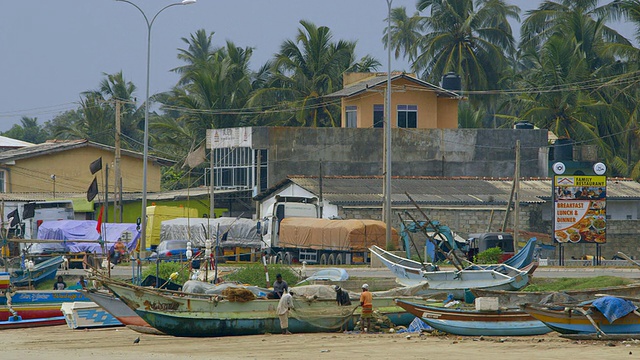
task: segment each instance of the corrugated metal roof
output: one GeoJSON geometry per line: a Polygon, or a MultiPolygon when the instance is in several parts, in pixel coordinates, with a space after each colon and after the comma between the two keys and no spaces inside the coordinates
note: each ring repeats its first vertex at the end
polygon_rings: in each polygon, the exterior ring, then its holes
{"type": "Polygon", "coordinates": [[[11,138],[3,136],[0,136],[0,148],[18,148],[35,145],[31,143],[11,138]]]}
{"type": "MultiPolygon", "coordinates": [[[[411,203],[404,192],[409,194],[416,202],[436,204],[481,205],[503,205],[508,203],[513,185],[512,179],[474,178],[399,177],[392,178],[392,202],[397,205],[411,203]]],[[[383,202],[383,177],[348,177],[330,176],[322,178],[322,190],[323,198],[337,205],[354,205],[377,204],[383,202]]],[[[519,185],[519,198],[521,203],[543,203],[550,200],[552,194],[551,179],[522,179],[519,185]]],[[[625,200],[640,199],[640,184],[630,179],[621,179],[613,178],[608,180],[607,189],[607,198],[613,200],[625,200]]],[[[315,194],[320,194],[318,177],[292,176],[266,192],[257,196],[256,200],[262,199],[291,183],[295,184],[315,194]]]]}
{"type": "MultiPolygon", "coordinates": [[[[4,163],[36,156],[64,151],[89,146],[112,152],[116,151],[114,147],[93,142],[83,139],[79,140],[49,141],[43,143],[5,151],[0,153],[0,163],[4,163]]],[[[170,166],[176,163],[174,161],[153,156],[149,156],[149,159],[165,166],[170,166]]],[[[123,155],[126,155],[131,157],[142,158],[143,154],[138,152],[122,149],[121,151],[123,155]]]]}
{"type": "MultiPolygon", "coordinates": [[[[387,80],[387,75],[380,75],[378,76],[373,76],[362,81],[353,84],[333,93],[326,95],[326,97],[346,97],[353,96],[372,88],[386,84],[387,80]]],[[[391,79],[392,82],[400,78],[408,80],[415,83],[420,86],[428,88],[443,96],[447,97],[458,98],[460,95],[432,84],[405,74],[392,74],[391,79]]]]}

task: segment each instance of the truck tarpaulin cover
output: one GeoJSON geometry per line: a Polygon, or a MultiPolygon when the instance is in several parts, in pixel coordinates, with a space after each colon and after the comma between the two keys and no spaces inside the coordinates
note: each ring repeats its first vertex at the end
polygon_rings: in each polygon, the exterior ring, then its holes
{"type": "Polygon", "coordinates": [[[219,232],[221,237],[220,242],[220,247],[252,247],[257,248],[261,247],[261,241],[256,226],[257,222],[249,219],[241,218],[222,217],[214,219],[198,218],[178,218],[161,222],[160,240],[191,240],[193,247],[204,247],[208,235],[212,234],[214,240],[219,232]],[[204,233],[208,226],[209,230],[204,233]]]}
{"type": "MultiPolygon", "coordinates": [[[[373,245],[386,248],[386,223],[375,220],[362,220],[358,219],[338,220],[290,217],[281,220],[279,236],[280,247],[309,248],[319,250],[346,251],[367,251],[373,245]]],[[[392,243],[397,246],[398,242],[398,232],[392,228],[392,243]]]]}
{"type": "MultiPolygon", "coordinates": [[[[56,221],[44,221],[38,229],[37,240],[59,240],[67,245],[69,253],[82,252],[102,253],[101,244],[97,241],[100,237],[96,229],[97,225],[97,220],[60,220],[56,221]],[[85,241],[96,241],[94,242],[83,242],[85,241]]],[[[121,237],[123,232],[128,231],[132,234],[132,240],[125,243],[129,251],[134,250],[140,235],[136,228],[136,224],[130,223],[102,223],[102,239],[108,244],[108,250],[111,250],[117,239],[121,237]]]]}

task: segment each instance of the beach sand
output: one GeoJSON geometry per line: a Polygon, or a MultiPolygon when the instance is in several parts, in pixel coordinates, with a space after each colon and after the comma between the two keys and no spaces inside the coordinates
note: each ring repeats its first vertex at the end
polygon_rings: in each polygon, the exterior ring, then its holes
{"type": "Polygon", "coordinates": [[[0,358],[4,360],[21,359],[63,360],[78,359],[160,359],[332,359],[472,359],[476,360],[521,359],[633,359],[640,358],[640,341],[577,341],[560,338],[557,333],[531,337],[513,337],[503,338],[493,337],[423,336],[412,334],[408,339],[406,334],[350,334],[336,333],[246,336],[211,338],[185,338],[140,334],[125,327],[85,330],[72,330],[64,326],[6,330],[0,332],[1,345],[0,358]],[[141,340],[137,345],[133,341],[139,336],[141,340]]]}

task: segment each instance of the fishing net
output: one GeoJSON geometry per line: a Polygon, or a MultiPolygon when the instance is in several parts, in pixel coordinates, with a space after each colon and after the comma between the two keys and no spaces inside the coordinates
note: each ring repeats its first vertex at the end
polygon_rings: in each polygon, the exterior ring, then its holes
{"type": "Polygon", "coordinates": [[[319,307],[310,306],[306,303],[294,300],[295,311],[290,312],[290,316],[297,319],[308,323],[316,327],[324,329],[333,329],[338,330],[353,319],[359,316],[354,314],[357,307],[345,306],[338,306],[334,301],[333,304],[335,306],[319,307]]]}
{"type": "MultiPolygon", "coordinates": [[[[395,326],[388,317],[382,314],[375,310],[372,315],[371,324],[372,328],[368,331],[374,331],[378,332],[387,330],[395,327],[395,326]]],[[[361,319],[359,319],[354,326],[359,329],[361,319]]]]}
{"type": "Polygon", "coordinates": [[[231,288],[231,287],[221,291],[224,298],[231,302],[243,302],[252,301],[256,299],[254,293],[247,289],[241,288],[231,288]]]}

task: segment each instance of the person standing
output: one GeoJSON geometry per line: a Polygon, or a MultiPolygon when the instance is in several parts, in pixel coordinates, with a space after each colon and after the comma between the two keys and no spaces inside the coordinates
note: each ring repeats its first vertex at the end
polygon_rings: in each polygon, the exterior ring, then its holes
{"type": "Polygon", "coordinates": [[[57,278],[57,282],[53,284],[53,290],[62,290],[66,289],[67,286],[65,282],[64,281],[62,276],[58,276],[57,278]]]}
{"type": "Polygon", "coordinates": [[[369,287],[368,284],[362,284],[362,292],[360,298],[360,304],[362,308],[362,313],[360,322],[361,332],[366,332],[370,330],[371,320],[373,315],[372,294],[368,291],[369,287]],[[366,321],[366,326],[364,325],[366,321]]]}
{"type": "MultiPolygon", "coordinates": [[[[351,301],[348,292],[342,289],[341,288],[341,287],[337,285],[333,288],[336,292],[336,302],[338,306],[347,306],[351,305],[351,301]]],[[[351,315],[341,326],[340,331],[346,331],[348,330],[347,325],[347,323],[351,317],[351,315]]]]}
{"type": "Polygon", "coordinates": [[[288,335],[292,333],[288,329],[288,319],[289,311],[295,309],[293,302],[292,295],[294,295],[293,291],[286,291],[281,297],[278,304],[277,311],[278,316],[280,321],[280,326],[282,330],[282,334],[288,335]]]}

